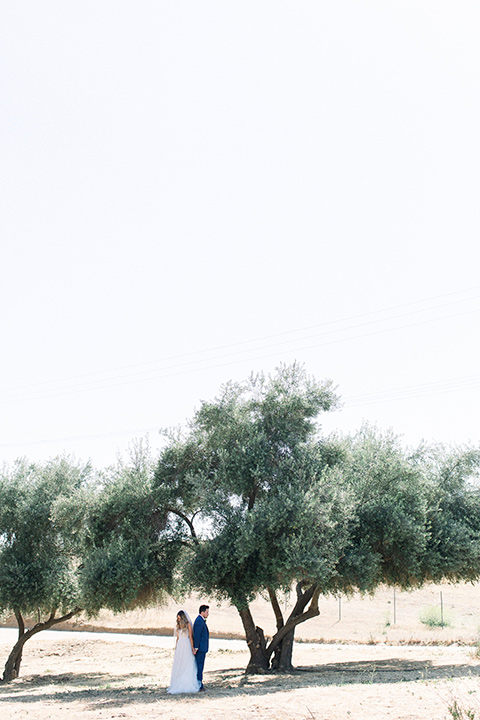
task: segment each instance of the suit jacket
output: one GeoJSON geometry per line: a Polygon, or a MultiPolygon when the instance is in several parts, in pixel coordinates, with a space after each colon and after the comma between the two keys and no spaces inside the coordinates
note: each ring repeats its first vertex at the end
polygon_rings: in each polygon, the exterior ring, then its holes
{"type": "Polygon", "coordinates": [[[209,631],[205,619],[200,615],[198,615],[194,623],[193,628],[193,632],[194,648],[198,649],[201,652],[208,652],[209,646],[209,631]]]}

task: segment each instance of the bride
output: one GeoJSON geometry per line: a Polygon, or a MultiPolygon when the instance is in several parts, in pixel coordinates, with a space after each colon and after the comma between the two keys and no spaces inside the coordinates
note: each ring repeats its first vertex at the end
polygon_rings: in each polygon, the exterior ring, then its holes
{"type": "Polygon", "coordinates": [[[176,644],[170,684],[167,693],[197,693],[200,689],[200,684],[197,678],[197,667],[194,655],[192,624],[186,612],[180,610],[177,615],[175,632],[176,644]]]}

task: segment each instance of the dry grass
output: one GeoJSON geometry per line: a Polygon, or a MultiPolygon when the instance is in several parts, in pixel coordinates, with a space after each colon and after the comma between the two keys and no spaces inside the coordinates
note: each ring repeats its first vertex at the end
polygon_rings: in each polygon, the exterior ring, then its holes
{"type": "MultiPolygon", "coordinates": [[[[253,720],[346,720],[408,719],[439,720],[452,717],[450,710],[455,705],[467,709],[480,709],[480,665],[475,649],[480,613],[477,609],[478,588],[470,586],[442,586],[411,594],[396,594],[397,626],[393,627],[392,590],[377,594],[376,599],[356,598],[341,601],[342,620],[338,621],[338,601],[325,598],[321,603],[322,616],[302,627],[303,639],[323,638],[329,643],[320,645],[296,644],[294,660],[297,670],[294,674],[246,677],[243,672],[247,659],[246,649],[209,652],[206,666],[207,694],[192,696],[166,696],[174,649],[164,649],[105,638],[87,639],[79,633],[71,640],[60,633],[40,634],[26,646],[21,677],[13,683],[0,687],[1,719],[26,718],[44,720],[121,718],[179,720],[194,717],[198,720],[253,720]],[[453,627],[431,630],[422,625],[419,616],[422,607],[432,606],[441,589],[445,606],[454,616],[453,627]]],[[[96,622],[97,627],[106,625],[118,630],[167,627],[170,634],[177,604],[168,608],[114,617],[104,613],[96,622]]],[[[242,632],[232,608],[211,604],[211,634],[234,635],[242,632]]],[[[256,617],[268,632],[271,622],[267,604],[257,603],[256,617]]],[[[10,648],[0,633],[0,655],[5,658],[10,648]]],[[[195,611],[198,598],[183,603],[192,615],[195,611]]]]}

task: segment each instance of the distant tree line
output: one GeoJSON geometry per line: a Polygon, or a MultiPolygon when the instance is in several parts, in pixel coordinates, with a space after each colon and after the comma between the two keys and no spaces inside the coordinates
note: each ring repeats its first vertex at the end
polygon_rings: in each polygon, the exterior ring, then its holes
{"type": "Polygon", "coordinates": [[[0,474],[0,611],[14,613],[20,635],[5,664],[3,681],[18,677],[25,642],[33,635],[83,611],[93,615],[104,607],[117,612],[163,602],[168,596],[193,591],[228,602],[239,612],[250,654],[247,672],[290,671],[296,626],[319,614],[319,595],[373,591],[382,584],[409,589],[440,580],[477,580],[480,574],[480,450],[471,447],[451,448],[423,445],[413,450],[404,448],[397,437],[365,426],[354,437],[322,436],[318,416],[336,407],[339,400],[330,382],[318,383],[295,364],[280,367],[273,376],[254,375],[243,383],[228,383],[213,402],[203,402],[184,432],[170,433],[158,458],[152,459],[144,442],[136,444],[129,459],[101,472],[66,457],[39,464],[20,460],[0,474]],[[272,627],[267,635],[255,622],[250,603],[260,595],[271,601],[272,627]],[[285,596],[291,600],[288,615],[283,612],[285,596]]]}

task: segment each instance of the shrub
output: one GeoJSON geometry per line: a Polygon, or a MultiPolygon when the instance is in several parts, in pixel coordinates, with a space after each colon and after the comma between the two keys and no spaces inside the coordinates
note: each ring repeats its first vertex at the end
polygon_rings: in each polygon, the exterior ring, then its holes
{"type": "Polygon", "coordinates": [[[420,611],[420,622],[431,628],[442,627],[450,627],[453,623],[451,615],[444,610],[442,619],[441,609],[437,606],[430,606],[420,611]]]}

